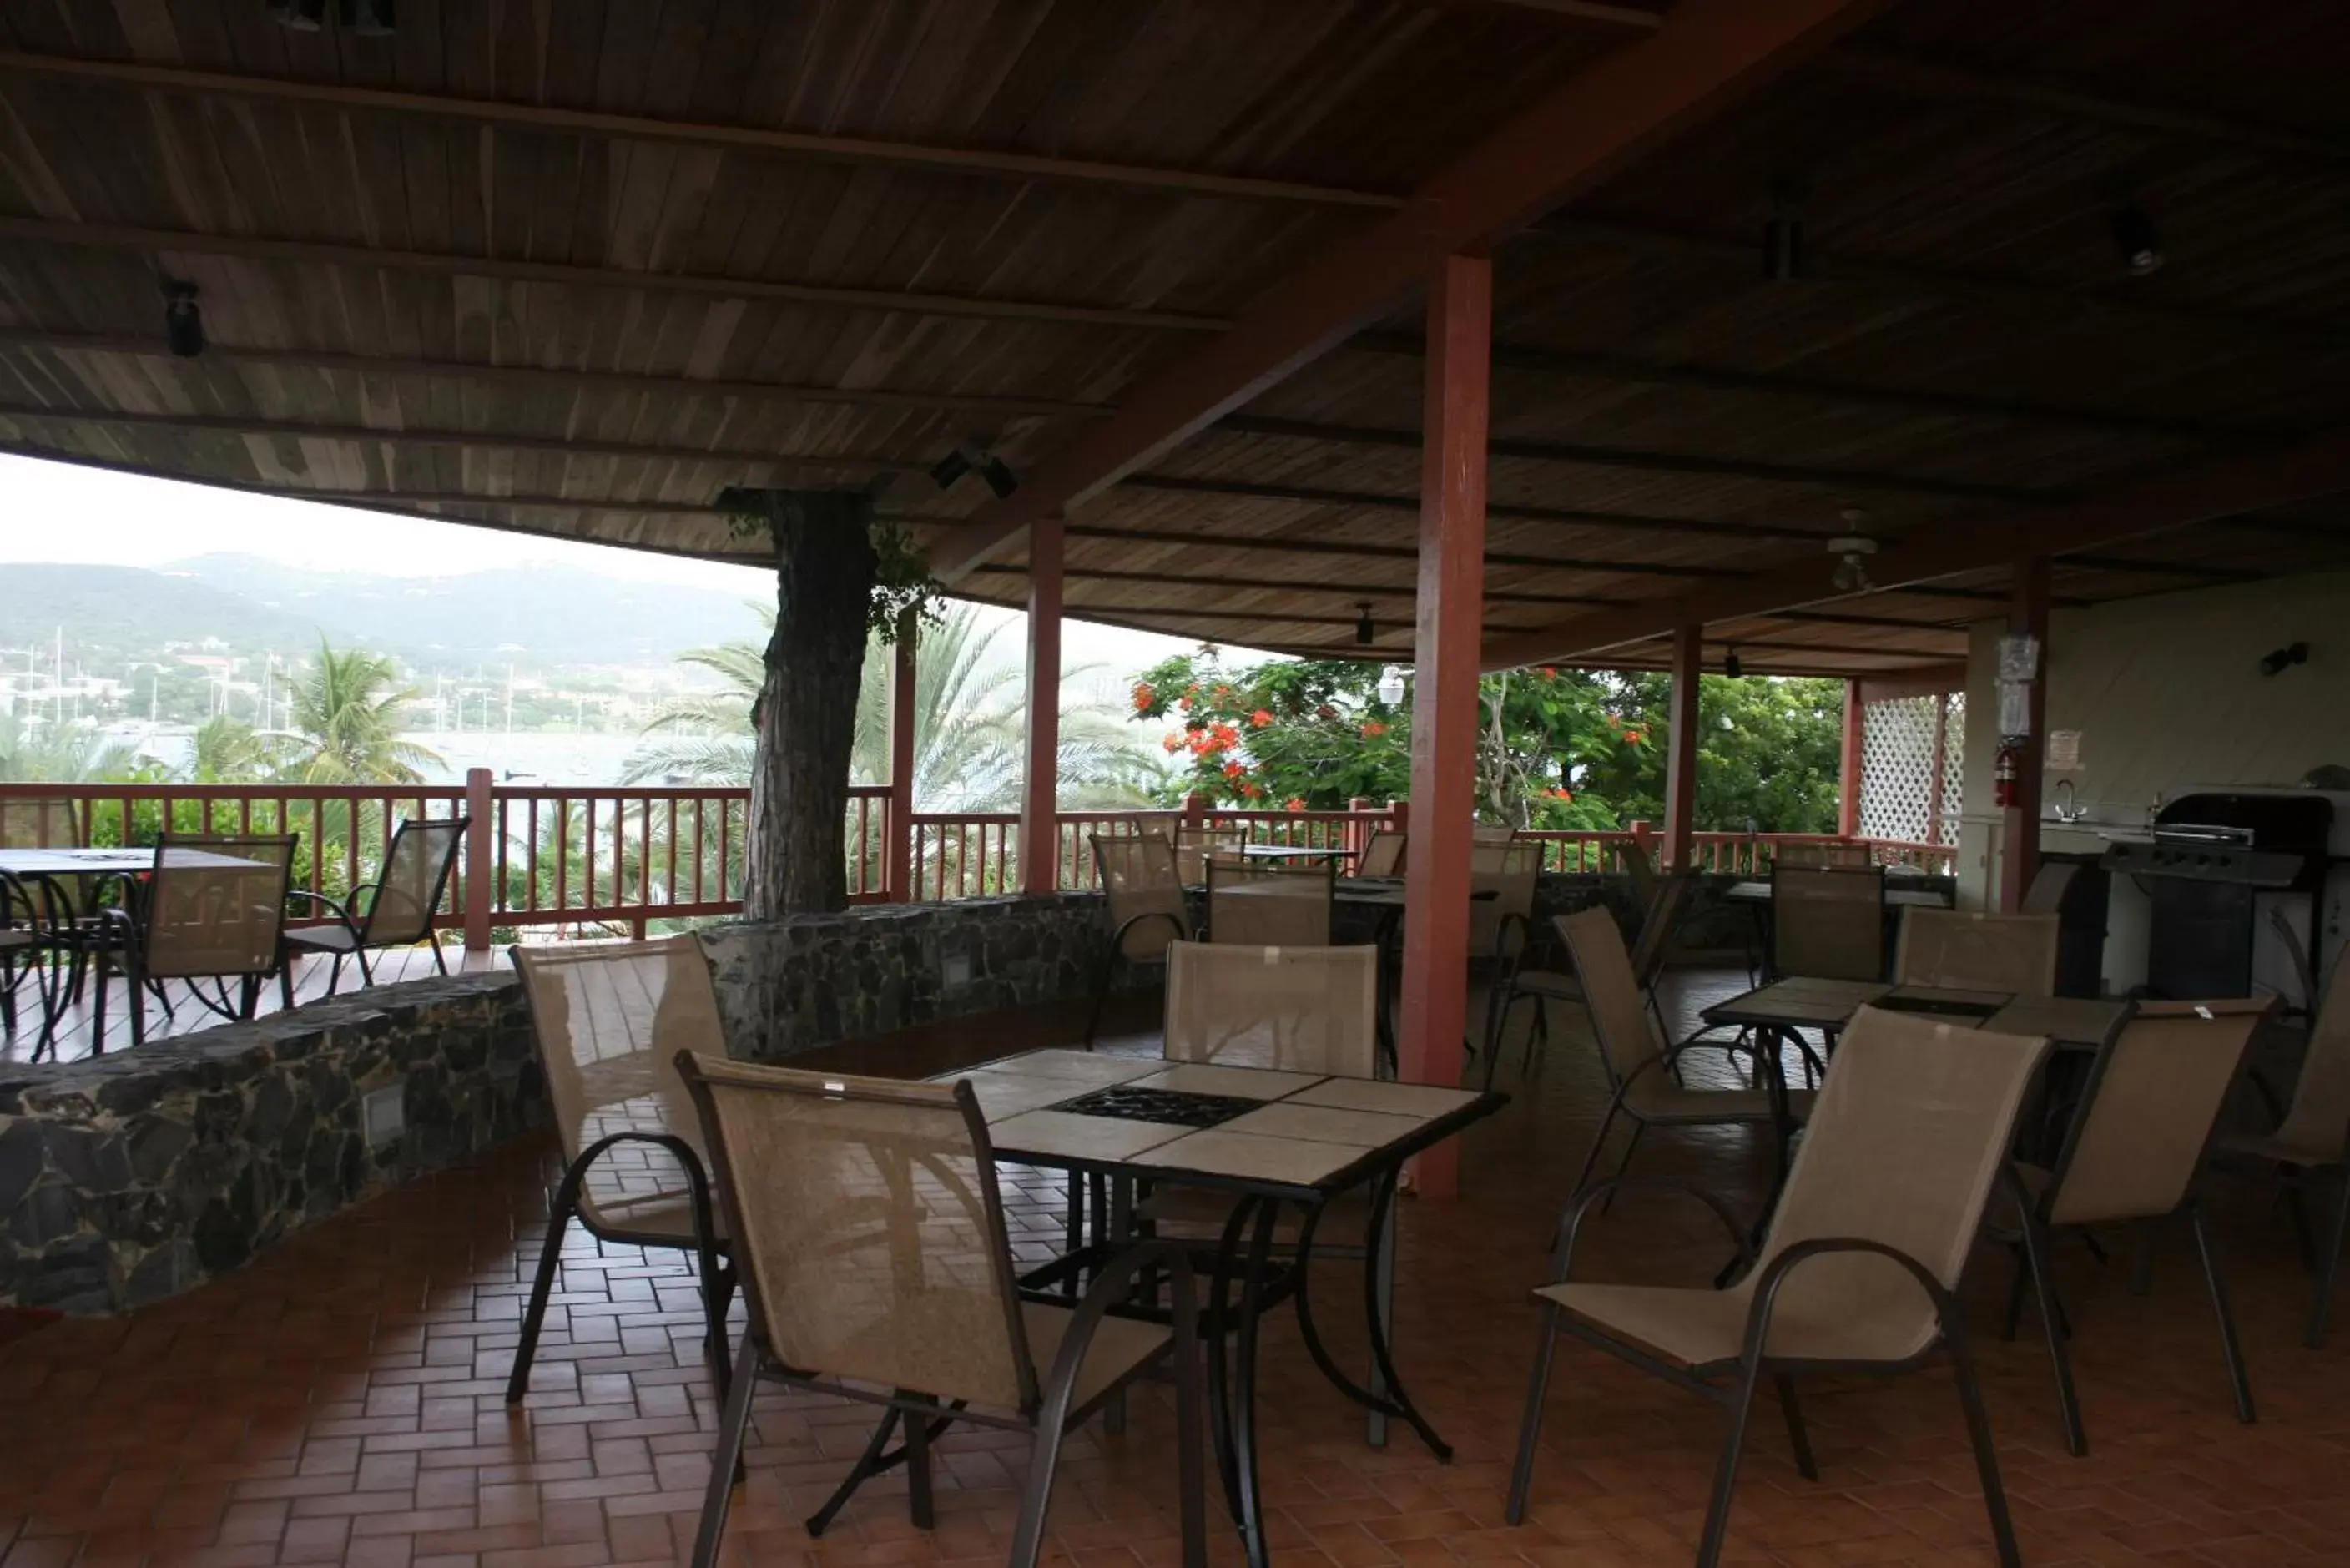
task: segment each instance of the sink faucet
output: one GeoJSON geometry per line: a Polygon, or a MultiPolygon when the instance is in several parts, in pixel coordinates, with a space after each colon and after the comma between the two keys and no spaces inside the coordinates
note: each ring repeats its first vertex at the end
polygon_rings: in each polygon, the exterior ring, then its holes
{"type": "Polygon", "coordinates": [[[2056,821],[2067,824],[2077,823],[2086,816],[2086,808],[2077,804],[2075,798],[2075,786],[2070,779],[2060,780],[2055,788],[2055,798],[2053,807],[2053,814],[2056,821]]]}

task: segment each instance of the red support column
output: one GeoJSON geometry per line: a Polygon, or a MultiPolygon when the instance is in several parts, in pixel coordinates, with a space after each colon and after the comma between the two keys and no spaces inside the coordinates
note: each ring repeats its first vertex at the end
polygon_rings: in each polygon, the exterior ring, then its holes
{"type": "Polygon", "coordinates": [[[2014,803],[2002,811],[2000,903],[2002,912],[2019,913],[2039,863],[2039,834],[2045,749],[2045,693],[2049,659],[2048,638],[2050,595],[2048,557],[2035,554],[2015,563],[2008,629],[2011,634],[2027,634],[2039,639],[2040,654],[2035,678],[2028,683],[2027,732],[2017,758],[2014,803]]]}
{"type": "MultiPolygon", "coordinates": [[[[1440,262],[1429,277],[1423,462],[1411,728],[1412,845],[1406,862],[1406,909],[1399,1038],[1400,1076],[1404,1081],[1454,1085],[1461,1075],[1466,1022],[1470,871],[1482,633],[1490,383],[1492,276],[1489,258],[1454,255],[1440,262]]],[[[1457,1189],[1457,1147],[1449,1140],[1416,1160],[1416,1188],[1427,1197],[1451,1197],[1457,1189]]]]}
{"type": "Polygon", "coordinates": [[[492,945],[493,912],[495,901],[494,849],[500,827],[495,816],[494,775],[488,768],[471,768],[466,776],[466,811],[471,822],[466,833],[465,859],[463,883],[463,945],[468,951],[488,951],[492,945]]]}
{"type": "Polygon", "coordinates": [[[1029,527],[1029,582],[1026,694],[1028,730],[1021,815],[1020,861],[1024,891],[1031,896],[1048,896],[1057,892],[1060,854],[1057,812],[1057,753],[1063,587],[1064,524],[1055,517],[1039,520],[1029,527]]]}
{"type": "Polygon", "coordinates": [[[1673,646],[1673,677],[1665,788],[1665,861],[1667,868],[1684,872],[1695,869],[1694,839],[1697,737],[1702,664],[1702,627],[1687,623],[1676,628],[1673,646]]]}
{"type": "Polygon", "coordinates": [[[1861,681],[1856,678],[1846,680],[1840,766],[1838,834],[1845,838],[1856,837],[1861,830],[1861,795],[1864,781],[1865,707],[1861,681]]]}
{"type": "Polygon", "coordinates": [[[888,897],[896,903],[912,902],[914,896],[914,778],[916,745],[918,628],[910,615],[900,623],[894,648],[890,691],[890,748],[885,874],[888,897]]]}

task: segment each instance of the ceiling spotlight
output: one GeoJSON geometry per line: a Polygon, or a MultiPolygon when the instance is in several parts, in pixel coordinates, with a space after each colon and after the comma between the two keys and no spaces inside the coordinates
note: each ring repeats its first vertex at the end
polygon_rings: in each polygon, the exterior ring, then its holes
{"type": "Polygon", "coordinates": [[[384,37],[392,36],[395,26],[395,0],[345,0],[344,23],[353,34],[359,36],[384,37]]]}
{"type": "Polygon", "coordinates": [[[164,328],[166,344],[170,353],[176,357],[192,358],[203,353],[206,344],[195,284],[166,276],[160,280],[164,301],[164,328]]]}
{"type": "Polygon", "coordinates": [[[1371,605],[1367,602],[1357,602],[1359,615],[1355,628],[1355,640],[1358,645],[1368,646],[1375,642],[1376,629],[1371,612],[1371,605]]]}
{"type": "Polygon", "coordinates": [[[985,454],[979,464],[979,470],[985,483],[997,500],[1007,499],[1018,489],[1018,481],[1014,472],[1000,458],[991,453],[985,454]]]}
{"type": "Polygon", "coordinates": [[[1727,678],[1734,680],[1742,678],[1743,673],[1742,662],[1735,648],[1731,647],[1726,650],[1723,661],[1723,673],[1727,678]]]}
{"type": "Polygon", "coordinates": [[[2143,277],[2153,274],[2164,265],[2166,259],[2158,229],[2145,210],[2133,202],[2126,202],[2110,212],[2108,222],[2113,242],[2119,257],[2131,275],[2143,277]]]}
{"type": "Polygon", "coordinates": [[[1772,212],[1765,223],[1763,235],[1763,275],[1773,282],[1798,279],[1804,275],[1804,222],[1801,209],[1808,194],[1808,182],[1793,177],[1783,177],[1773,182],[1772,192],[1772,212]]]}
{"type": "Polygon", "coordinates": [[[314,33],[321,30],[325,21],[326,0],[271,0],[268,12],[284,26],[294,31],[314,33]]]}
{"type": "Polygon", "coordinates": [[[935,484],[941,490],[951,489],[958,481],[972,471],[973,464],[960,446],[941,459],[931,469],[930,473],[935,484]]]}
{"type": "Polygon", "coordinates": [[[2264,676],[2272,677],[2293,666],[2306,663],[2310,656],[2309,645],[2305,642],[2298,641],[2271,652],[2259,660],[2259,670],[2264,676]]]}

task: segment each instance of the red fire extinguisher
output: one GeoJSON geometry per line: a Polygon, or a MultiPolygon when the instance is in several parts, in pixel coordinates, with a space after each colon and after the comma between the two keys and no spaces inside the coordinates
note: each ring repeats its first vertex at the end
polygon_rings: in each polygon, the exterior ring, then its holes
{"type": "Polygon", "coordinates": [[[2018,748],[2012,743],[2002,743],[1997,752],[1994,774],[1994,805],[2002,808],[2017,805],[2018,748]]]}

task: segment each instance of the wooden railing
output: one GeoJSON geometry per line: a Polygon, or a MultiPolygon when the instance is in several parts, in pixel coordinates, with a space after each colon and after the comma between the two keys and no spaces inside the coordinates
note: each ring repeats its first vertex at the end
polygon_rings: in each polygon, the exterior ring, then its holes
{"type": "MultiPolygon", "coordinates": [[[[643,932],[652,921],[732,914],[741,909],[749,797],[743,788],[502,786],[477,769],[463,785],[0,784],[0,800],[71,800],[86,843],[100,846],[152,844],[161,833],[297,833],[295,886],[338,898],[378,875],[400,819],[469,815],[476,826],[436,921],[487,943],[495,932],[546,926],[643,932]]],[[[851,901],[936,901],[1014,892],[1021,886],[1020,822],[1014,814],[915,813],[910,819],[910,885],[902,894],[889,888],[889,793],[885,786],[852,787],[843,835],[851,901]]],[[[1180,810],[1061,813],[1055,848],[1056,886],[1074,890],[1097,886],[1089,839],[1187,822],[1246,828],[1254,841],[1360,850],[1376,828],[1409,826],[1406,807],[1359,802],[1347,811],[1210,811],[1196,798],[1180,810]]],[[[1656,855],[1662,836],[1643,823],[1620,831],[1534,831],[1548,871],[1592,873],[1616,869],[1621,853],[1656,855]]],[[[1700,871],[1766,876],[1779,845],[1830,841],[1821,836],[1700,833],[1694,846],[1700,871]]],[[[1948,873],[1956,860],[1950,846],[1869,840],[1880,861],[1948,873]]]]}

